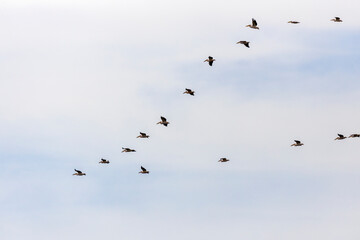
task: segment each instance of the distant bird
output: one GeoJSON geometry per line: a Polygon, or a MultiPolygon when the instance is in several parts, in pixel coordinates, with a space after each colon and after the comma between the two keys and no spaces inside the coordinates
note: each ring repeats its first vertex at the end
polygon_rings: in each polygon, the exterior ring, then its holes
{"type": "Polygon", "coordinates": [[[293,140],[296,142],[290,146],[301,146],[305,144],[301,143],[301,141],[297,140],[293,140]]]}
{"type": "Polygon", "coordinates": [[[209,55],[208,59],[204,60],[204,62],[208,62],[210,66],[212,66],[214,61],[216,60],[212,57],[210,56],[209,55]]]}
{"type": "Polygon", "coordinates": [[[182,94],[188,94],[194,96],[195,91],[193,91],[190,89],[185,88],[185,92],[182,94]]]}
{"type": "Polygon", "coordinates": [[[226,158],[222,158],[217,162],[226,162],[230,161],[230,160],[226,158]]]}
{"type": "Polygon", "coordinates": [[[145,133],[140,132],[140,135],[136,137],[139,138],[149,138],[150,136],[145,133]]]}
{"type": "Polygon", "coordinates": [[[121,152],[135,152],[137,151],[129,148],[121,148],[124,150],[121,152]]]}
{"type": "Polygon", "coordinates": [[[335,17],[335,18],[330,20],[330,21],[337,22],[344,22],[339,18],[341,17],[335,17]]]}
{"type": "Polygon", "coordinates": [[[72,175],[80,176],[84,176],[87,174],[82,172],[82,171],[75,169],[73,169],[77,172],[72,175]]]}
{"type": "Polygon", "coordinates": [[[141,170],[143,170],[138,173],[145,174],[149,174],[149,170],[148,172],[144,167],[141,166],[141,170]]]}
{"type": "Polygon", "coordinates": [[[333,140],[342,140],[346,138],[344,135],[340,134],[338,134],[338,137],[333,140]]]}
{"type": "Polygon", "coordinates": [[[295,21],[288,21],[288,23],[295,24],[299,24],[301,22],[295,21]]]}
{"type": "Polygon", "coordinates": [[[251,42],[245,41],[240,41],[236,43],[238,44],[242,44],[246,46],[248,49],[249,47],[249,43],[251,42]]]}
{"type": "Polygon", "coordinates": [[[101,158],[101,161],[98,163],[105,164],[109,164],[110,162],[108,160],[101,158]]]}
{"type": "Polygon", "coordinates": [[[156,124],[161,124],[165,126],[166,128],[169,123],[166,118],[161,116],[161,121],[156,124]]]}
{"type": "Polygon", "coordinates": [[[252,20],[252,24],[250,25],[245,26],[248,27],[255,29],[259,29],[259,27],[257,27],[257,23],[255,19],[253,17],[252,20]]]}
{"type": "Polygon", "coordinates": [[[360,137],[360,134],[353,134],[348,137],[351,138],[360,137]]]}

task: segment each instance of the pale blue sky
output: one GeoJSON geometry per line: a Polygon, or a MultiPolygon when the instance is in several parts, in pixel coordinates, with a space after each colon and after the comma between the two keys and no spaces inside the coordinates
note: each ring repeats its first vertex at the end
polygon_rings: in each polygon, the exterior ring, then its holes
{"type": "Polygon", "coordinates": [[[359,68],[360,62],[358,8],[357,1],[311,1],[291,2],[282,0],[250,2],[181,1],[177,2],[157,1],[43,1],[3,0],[0,4],[0,67],[0,159],[0,235],[3,240],[88,239],[132,239],[177,240],[184,239],[319,240],[358,239],[360,234],[356,224],[360,219],[359,163],[360,139],[333,140],[338,132],[345,134],[360,133],[359,68]],[[253,16],[258,20],[260,31],[245,28],[253,16]],[[168,128],[156,124],[162,114],[171,122],[168,128]],[[87,173],[86,177],[72,177],[74,167],[87,173]],[[213,68],[202,62],[210,55],[216,59],[213,68]],[[291,148],[294,138],[306,143],[302,148],[291,148]],[[135,139],[140,130],[149,133],[150,139],[135,139]],[[250,40],[250,50],[235,43],[240,40],[250,40]],[[186,87],[196,91],[196,97],[181,94],[186,87]],[[150,175],[138,175],[141,164],[150,171],[150,175]],[[136,148],[136,153],[121,153],[121,147],[136,148]],[[343,23],[334,23],[329,20],[338,15],[344,19],[343,23]],[[107,166],[97,164],[101,157],[111,161],[107,166]],[[217,162],[220,157],[228,157],[230,161],[224,165],[217,162]],[[288,20],[300,20],[300,25],[288,25],[288,20]]]}

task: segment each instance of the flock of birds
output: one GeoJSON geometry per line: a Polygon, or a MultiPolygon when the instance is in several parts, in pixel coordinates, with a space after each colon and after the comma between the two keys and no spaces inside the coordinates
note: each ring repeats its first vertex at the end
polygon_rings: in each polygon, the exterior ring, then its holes
{"type": "MultiPolygon", "coordinates": [[[[259,30],[259,28],[257,22],[253,17],[252,19],[252,24],[246,25],[246,27],[259,30]]],[[[170,124],[165,117],[161,116],[161,120],[156,124],[160,124],[166,127],[170,124]]],[[[192,89],[185,88],[185,90],[182,94],[188,94],[192,96],[195,96],[195,91],[191,90],[192,89]]],[[[210,56],[203,62],[208,62],[209,65],[212,66],[215,60],[212,56],[210,56]]],[[[305,145],[299,140],[295,140],[294,139],[295,143],[290,146],[299,147],[305,145]]],[[[86,174],[79,170],[75,169],[74,168],[75,172],[73,175],[78,176],[86,176],[86,174]]],[[[237,44],[243,44],[245,47],[250,48],[250,42],[242,40],[242,41],[237,42],[237,44]]],[[[145,133],[141,132],[140,131],[140,135],[136,137],[139,138],[149,138],[150,136],[145,133]]],[[[129,148],[124,148],[124,146],[122,152],[128,153],[131,152],[136,152],[136,150],[129,148]]],[[[339,135],[333,140],[342,140],[347,138],[347,137],[341,134],[337,134],[339,135]]],[[[149,174],[150,172],[142,166],[141,167],[141,171],[138,173],[143,174],[149,174]]],[[[108,164],[111,162],[107,160],[102,158],[101,159],[99,163],[100,164],[108,164]]],[[[339,18],[341,17],[335,17],[329,21],[337,22],[341,22],[343,21],[339,18]]],[[[219,158],[221,159],[217,161],[219,162],[226,162],[230,161],[229,159],[225,158],[219,158]]],[[[353,138],[360,137],[360,134],[353,134],[348,137],[349,138],[353,138]]],[[[295,21],[288,21],[288,23],[293,24],[298,24],[301,22],[295,21]]]]}

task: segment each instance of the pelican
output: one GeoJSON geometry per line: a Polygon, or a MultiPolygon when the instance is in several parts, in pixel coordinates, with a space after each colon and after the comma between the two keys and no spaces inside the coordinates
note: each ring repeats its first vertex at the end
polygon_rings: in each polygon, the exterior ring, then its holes
{"type": "Polygon", "coordinates": [[[124,150],[121,152],[135,152],[137,151],[129,148],[121,148],[124,150]]]}
{"type": "Polygon", "coordinates": [[[156,124],[161,124],[165,126],[166,128],[169,123],[166,119],[166,118],[161,116],[161,121],[156,124]]]}
{"type": "Polygon", "coordinates": [[[226,158],[222,158],[217,162],[226,162],[230,161],[230,160],[226,158]]]}
{"type": "Polygon", "coordinates": [[[305,144],[301,143],[301,141],[297,140],[293,140],[296,142],[290,146],[301,146],[305,144]]]}
{"type": "Polygon", "coordinates": [[[238,44],[242,44],[248,48],[249,48],[249,43],[251,42],[245,41],[240,41],[236,43],[238,44]]]}
{"type": "Polygon", "coordinates": [[[192,89],[185,88],[185,92],[182,94],[188,94],[194,96],[195,91],[190,90],[192,89]]]}
{"type": "Polygon", "coordinates": [[[330,20],[330,21],[337,22],[341,22],[343,21],[339,18],[341,17],[335,17],[335,18],[330,20]]]}
{"type": "Polygon", "coordinates": [[[110,162],[108,160],[101,158],[101,161],[98,163],[105,164],[109,164],[110,162]]]}
{"type": "Polygon", "coordinates": [[[77,172],[72,175],[81,176],[83,176],[87,174],[82,172],[82,171],[75,169],[73,169],[77,172]]]}
{"type": "Polygon", "coordinates": [[[210,66],[212,66],[214,61],[216,60],[212,57],[210,56],[209,55],[208,59],[204,60],[204,62],[208,62],[210,66]]]}
{"type": "Polygon", "coordinates": [[[145,133],[140,132],[140,135],[136,137],[139,138],[149,138],[149,135],[145,135],[147,134],[145,133]]]}
{"type": "Polygon", "coordinates": [[[245,27],[249,27],[255,29],[259,29],[259,27],[257,27],[257,23],[255,19],[253,17],[252,19],[252,25],[248,25],[245,27]]]}
{"type": "Polygon", "coordinates": [[[348,137],[351,138],[360,137],[360,134],[353,134],[348,137]]]}
{"type": "Polygon", "coordinates": [[[299,24],[301,22],[295,21],[288,21],[288,23],[295,24],[299,24]]]}
{"type": "Polygon", "coordinates": [[[338,137],[333,140],[342,140],[346,138],[344,135],[340,134],[338,134],[338,137]]]}
{"type": "Polygon", "coordinates": [[[149,174],[149,170],[148,172],[144,167],[141,166],[141,170],[143,170],[138,173],[145,174],[149,174]]]}

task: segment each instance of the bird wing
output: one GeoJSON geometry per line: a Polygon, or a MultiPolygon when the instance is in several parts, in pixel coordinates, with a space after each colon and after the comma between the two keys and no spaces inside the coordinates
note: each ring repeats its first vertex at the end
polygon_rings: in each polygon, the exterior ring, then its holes
{"type": "Polygon", "coordinates": [[[209,56],[208,58],[209,60],[213,60],[213,57],[209,56]]]}
{"type": "Polygon", "coordinates": [[[301,142],[302,141],[296,140],[294,140],[296,144],[300,144],[301,142]]]}
{"type": "Polygon", "coordinates": [[[252,24],[255,28],[257,25],[257,23],[255,19],[253,17],[252,20],[252,24]]]}
{"type": "Polygon", "coordinates": [[[161,120],[164,122],[166,122],[166,118],[161,116],[161,120]]]}
{"type": "Polygon", "coordinates": [[[140,132],[140,135],[145,136],[146,136],[146,133],[144,133],[140,132]]]}
{"type": "Polygon", "coordinates": [[[209,61],[209,65],[212,66],[213,65],[213,61],[209,61]]]}
{"type": "Polygon", "coordinates": [[[191,92],[191,89],[189,89],[185,88],[185,89],[187,92],[191,92]]]}
{"type": "Polygon", "coordinates": [[[335,17],[336,20],[340,20],[340,17],[335,17]]]}
{"type": "Polygon", "coordinates": [[[146,169],[145,168],[141,166],[142,171],[144,171],[145,173],[146,169]]]}
{"type": "Polygon", "coordinates": [[[345,135],[339,134],[337,135],[341,138],[345,137],[343,136],[345,135]]]}
{"type": "Polygon", "coordinates": [[[75,169],[74,169],[76,172],[81,174],[82,172],[82,171],[75,169]]]}

